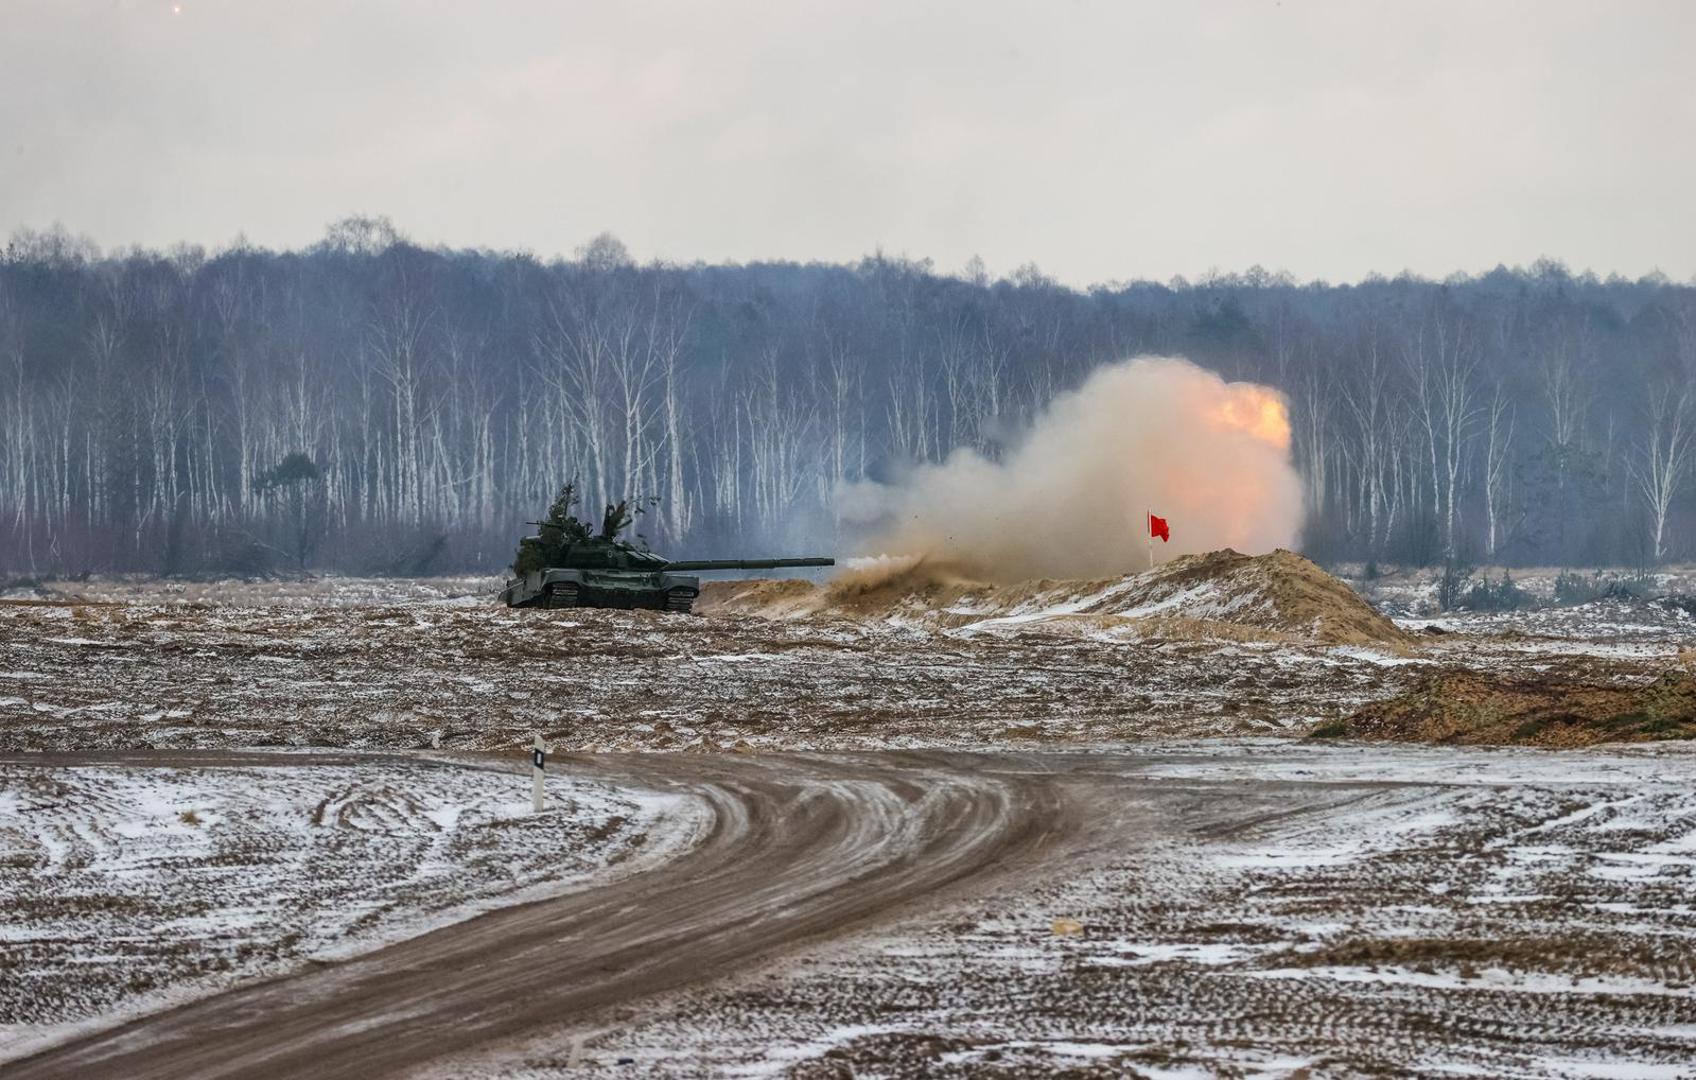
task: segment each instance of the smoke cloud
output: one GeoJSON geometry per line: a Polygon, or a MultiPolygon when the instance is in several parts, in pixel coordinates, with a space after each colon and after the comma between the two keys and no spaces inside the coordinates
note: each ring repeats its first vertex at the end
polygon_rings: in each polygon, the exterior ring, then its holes
{"type": "Polygon", "coordinates": [[[1284,397],[1270,388],[1250,383],[1231,383],[1182,359],[1145,357],[1103,366],[1078,389],[1056,397],[999,463],[962,448],[941,464],[922,466],[897,484],[855,483],[839,493],[843,520],[868,528],[874,553],[924,558],[985,580],[1006,582],[1038,577],[1109,577],[1147,567],[1145,513],[1149,511],[1170,521],[1171,543],[1154,542],[1156,559],[1229,547],[1251,553],[1295,545],[1304,516],[1300,479],[1289,459],[1290,426],[1284,397]]]}

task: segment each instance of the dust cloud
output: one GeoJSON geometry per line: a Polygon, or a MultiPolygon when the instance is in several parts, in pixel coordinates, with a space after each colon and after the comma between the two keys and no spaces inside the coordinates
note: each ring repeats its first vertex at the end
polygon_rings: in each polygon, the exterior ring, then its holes
{"type": "Polygon", "coordinates": [[[838,493],[843,522],[866,530],[868,552],[951,567],[982,580],[1005,582],[1041,577],[1102,577],[1144,569],[1149,561],[1144,516],[1148,510],[1170,522],[1171,543],[1154,540],[1155,560],[1230,547],[1252,554],[1295,545],[1303,519],[1302,485],[1289,457],[1290,429],[1284,397],[1270,388],[1250,383],[1231,383],[1180,358],[1143,357],[1103,366],[1078,389],[1056,397],[998,463],[970,449],[956,450],[944,463],[919,467],[897,484],[850,484],[838,493]]]}

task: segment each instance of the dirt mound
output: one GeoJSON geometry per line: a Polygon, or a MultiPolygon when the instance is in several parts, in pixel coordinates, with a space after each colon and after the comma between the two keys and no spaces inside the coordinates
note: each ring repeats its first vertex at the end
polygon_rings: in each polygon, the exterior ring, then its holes
{"type": "Polygon", "coordinates": [[[1134,579],[1139,608],[1120,613],[1167,614],[1286,633],[1327,644],[1408,644],[1407,636],[1343,582],[1304,557],[1282,548],[1256,557],[1225,549],[1205,554],[1183,556],[1134,579]]]}
{"type": "Polygon", "coordinates": [[[919,560],[892,560],[850,569],[821,588],[797,581],[709,583],[697,607],[704,612],[728,612],[787,618],[814,614],[859,619],[911,621],[944,628],[1074,630],[1182,637],[1291,638],[1327,644],[1407,645],[1410,639],[1347,586],[1305,558],[1281,549],[1259,557],[1228,550],[1184,556],[1142,574],[1094,580],[1037,580],[998,586],[974,580],[960,568],[919,560]]]}
{"type": "Polygon", "coordinates": [[[1466,670],[1445,670],[1414,689],[1360,710],[1346,718],[1313,731],[1313,736],[1468,744],[1509,744],[1568,747],[1607,742],[1635,742],[1696,738],[1696,679],[1684,670],[1670,671],[1646,685],[1624,687],[1529,679],[1510,680],[1466,670]]]}

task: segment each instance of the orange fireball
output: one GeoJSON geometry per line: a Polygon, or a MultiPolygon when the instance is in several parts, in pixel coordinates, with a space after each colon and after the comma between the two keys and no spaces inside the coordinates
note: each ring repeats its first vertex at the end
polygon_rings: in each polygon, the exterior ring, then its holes
{"type": "Polygon", "coordinates": [[[1291,429],[1287,408],[1282,396],[1275,391],[1255,385],[1239,383],[1227,385],[1229,395],[1220,405],[1212,417],[1219,425],[1245,432],[1277,448],[1287,449],[1290,443],[1291,429]]]}

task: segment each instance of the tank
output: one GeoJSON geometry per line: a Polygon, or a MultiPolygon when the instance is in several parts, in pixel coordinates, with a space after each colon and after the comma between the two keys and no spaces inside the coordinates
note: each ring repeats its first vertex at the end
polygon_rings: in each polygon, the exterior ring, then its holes
{"type": "Polygon", "coordinates": [[[670,560],[622,540],[594,536],[559,544],[549,550],[548,566],[523,573],[509,581],[501,595],[509,607],[653,609],[688,614],[700,591],[699,572],[833,566],[835,559],[823,557],[728,560],[670,560]]]}
{"type": "Polygon", "coordinates": [[[672,561],[618,537],[646,508],[627,499],[607,505],[598,532],[573,512],[578,499],[575,483],[568,483],[559,491],[544,520],[527,523],[538,527],[538,535],[522,538],[512,567],[515,575],[502,591],[502,598],[509,607],[654,609],[688,614],[700,591],[700,580],[689,571],[749,570],[835,565],[832,558],[672,561]]]}

